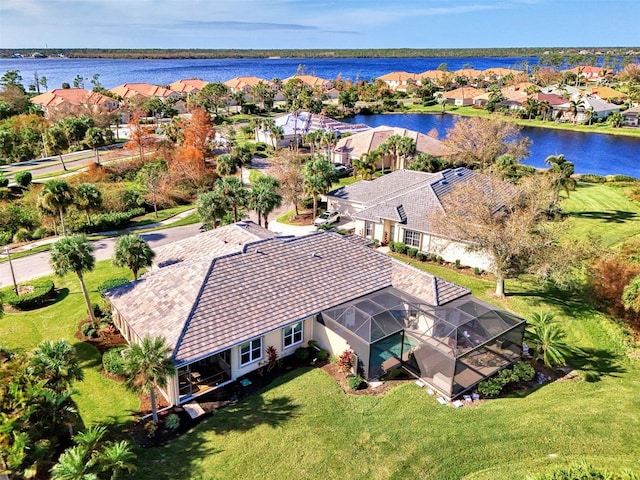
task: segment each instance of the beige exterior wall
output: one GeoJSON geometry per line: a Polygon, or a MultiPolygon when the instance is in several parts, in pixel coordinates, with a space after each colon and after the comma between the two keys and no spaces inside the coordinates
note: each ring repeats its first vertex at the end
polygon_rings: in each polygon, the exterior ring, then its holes
{"type": "Polygon", "coordinates": [[[314,339],[318,341],[318,346],[326,350],[331,354],[339,355],[346,350],[351,350],[351,348],[347,341],[325,326],[317,322],[314,322],[313,329],[313,333],[314,339]]]}
{"type": "Polygon", "coordinates": [[[465,244],[460,242],[456,242],[433,236],[423,234],[421,250],[427,252],[442,256],[445,261],[453,263],[459,259],[462,265],[470,267],[476,267],[488,271],[493,271],[490,259],[486,256],[478,252],[469,252],[465,244]]]}
{"type": "MultiPolygon", "coordinates": [[[[376,239],[382,243],[384,232],[384,224],[380,223],[369,222],[373,224],[373,235],[367,238],[376,239]]],[[[355,223],[355,230],[356,234],[365,237],[365,229],[366,225],[364,220],[359,220],[357,219],[355,223]]]]}

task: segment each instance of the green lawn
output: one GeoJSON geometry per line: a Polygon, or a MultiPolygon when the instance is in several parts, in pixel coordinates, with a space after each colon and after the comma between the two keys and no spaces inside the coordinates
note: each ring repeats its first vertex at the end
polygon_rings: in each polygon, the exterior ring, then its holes
{"type": "Polygon", "coordinates": [[[165,220],[183,212],[195,208],[195,204],[189,204],[185,205],[180,205],[175,207],[159,210],[157,218],[154,212],[148,213],[146,215],[139,217],[134,221],[131,222],[131,227],[135,227],[142,226],[155,223],[161,221],[165,220]]]}
{"type": "Polygon", "coordinates": [[[622,183],[591,184],[587,183],[578,183],[576,191],[570,193],[570,197],[562,202],[562,208],[571,217],[567,220],[570,227],[569,238],[586,239],[589,234],[601,237],[605,246],[614,246],[629,237],[640,234],[640,202],[635,202],[629,199],[624,193],[629,187],[622,183]]]}
{"type": "MultiPolygon", "coordinates": [[[[77,277],[73,273],[62,278],[52,277],[63,299],[52,305],[28,312],[14,313],[6,313],[0,320],[0,343],[4,346],[11,348],[31,349],[43,340],[64,338],[70,341],[75,347],[84,369],[85,380],[74,385],[78,392],[74,397],[85,425],[100,421],[107,421],[121,423],[130,418],[130,413],[137,411],[139,403],[137,397],[125,390],[122,384],[108,379],[100,374],[101,362],[101,355],[94,346],[74,338],[79,322],[88,316],[77,277]]],[[[97,286],[107,279],[117,277],[133,278],[129,270],[113,267],[109,261],[98,262],[95,270],[86,275],[86,281],[93,303],[100,298],[96,290],[97,286]]]]}

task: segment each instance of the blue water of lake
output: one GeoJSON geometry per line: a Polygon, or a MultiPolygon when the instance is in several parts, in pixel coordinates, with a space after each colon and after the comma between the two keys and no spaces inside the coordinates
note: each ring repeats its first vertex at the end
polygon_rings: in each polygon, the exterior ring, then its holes
{"type": "MultiPolygon", "coordinates": [[[[574,132],[531,127],[522,129],[522,134],[532,140],[530,156],[522,162],[535,167],[549,167],[543,162],[549,155],[562,154],[575,165],[576,173],[591,173],[603,175],[622,174],[640,178],[640,138],[591,133],[574,132]]],[[[459,117],[451,114],[385,114],[383,115],[359,115],[346,120],[351,123],[363,123],[373,127],[385,125],[405,128],[425,133],[435,128],[441,140],[445,137],[448,129],[452,128],[459,117]]]]}

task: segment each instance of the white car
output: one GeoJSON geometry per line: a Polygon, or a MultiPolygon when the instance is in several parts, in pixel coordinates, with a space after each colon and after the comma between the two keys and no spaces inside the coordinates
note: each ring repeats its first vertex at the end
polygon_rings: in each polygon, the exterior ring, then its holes
{"type": "Polygon", "coordinates": [[[339,212],[333,211],[328,211],[323,213],[314,220],[314,225],[316,226],[329,225],[338,222],[340,218],[339,212]]]}

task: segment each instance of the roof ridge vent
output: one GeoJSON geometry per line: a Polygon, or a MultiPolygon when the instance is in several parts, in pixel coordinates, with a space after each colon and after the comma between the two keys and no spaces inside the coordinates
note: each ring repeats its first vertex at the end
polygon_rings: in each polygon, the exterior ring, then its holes
{"type": "Polygon", "coordinates": [[[316,252],[313,252],[312,255],[313,258],[322,258],[321,255],[316,252]]]}

